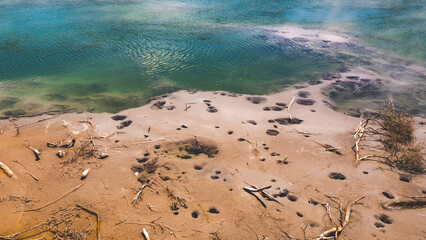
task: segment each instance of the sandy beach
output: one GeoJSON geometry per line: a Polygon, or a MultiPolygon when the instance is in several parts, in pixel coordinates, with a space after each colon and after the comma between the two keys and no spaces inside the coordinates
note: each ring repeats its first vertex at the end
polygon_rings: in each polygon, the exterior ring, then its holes
{"type": "MultiPolygon", "coordinates": [[[[362,118],[363,110],[344,114],[333,110],[333,104],[324,91],[343,82],[379,78],[374,72],[357,68],[345,73],[330,75],[328,79],[295,85],[269,96],[251,96],[218,91],[214,92],[195,92],[181,91],[153,99],[150,104],[115,114],[101,113],[78,113],[0,121],[0,160],[17,175],[14,179],[0,172],[0,239],[74,239],[78,236],[90,239],[143,239],[143,228],[152,239],[311,239],[338,225],[345,217],[338,212],[351,208],[349,221],[341,233],[341,239],[425,239],[425,209],[384,210],[383,205],[393,201],[409,200],[410,195],[424,197],[426,192],[424,175],[408,174],[371,161],[356,162],[353,150],[354,138],[352,132],[362,118]],[[244,187],[254,188],[267,187],[262,193],[245,191],[244,187]],[[325,150],[324,143],[335,147],[341,155],[325,150]],[[295,101],[289,110],[285,108],[296,95],[295,101]],[[33,149],[42,152],[37,161],[33,149]],[[85,169],[90,169],[85,178],[80,177],[85,169]],[[10,235],[35,227],[31,230],[15,236],[10,235]],[[82,146],[90,146],[91,151],[85,152],[82,146]],[[63,157],[58,157],[58,151],[62,151],[63,157]]],[[[425,141],[425,119],[417,118],[416,138],[420,141],[425,141]]]]}

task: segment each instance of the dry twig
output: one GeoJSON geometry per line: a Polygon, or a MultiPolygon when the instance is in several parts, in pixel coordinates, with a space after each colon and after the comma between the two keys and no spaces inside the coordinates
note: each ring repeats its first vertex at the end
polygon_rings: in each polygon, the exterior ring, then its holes
{"type": "Polygon", "coordinates": [[[27,209],[23,210],[23,212],[38,211],[55,203],[72,193],[74,192],[84,185],[84,183],[82,183],[72,189],[60,197],[55,200],[52,201],[40,207],[32,209],[27,209]]]}
{"type": "Polygon", "coordinates": [[[133,205],[137,204],[139,200],[141,194],[143,190],[146,186],[147,185],[143,185],[139,190],[135,197],[134,198],[132,202],[133,205]]]}

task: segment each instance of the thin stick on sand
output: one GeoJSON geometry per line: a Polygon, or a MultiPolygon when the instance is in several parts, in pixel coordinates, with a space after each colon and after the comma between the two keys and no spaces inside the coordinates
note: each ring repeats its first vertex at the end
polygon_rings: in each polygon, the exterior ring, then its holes
{"type": "Polygon", "coordinates": [[[55,203],[69,195],[77,190],[85,184],[83,183],[82,183],[72,189],[68,192],[63,195],[55,200],[48,203],[38,208],[30,209],[23,210],[23,212],[38,211],[51,205],[55,203]]]}
{"type": "Polygon", "coordinates": [[[290,112],[290,110],[292,106],[293,105],[295,100],[297,96],[294,96],[289,105],[287,106],[286,106],[290,121],[291,119],[292,121],[292,116],[290,112]]]}
{"type": "Polygon", "coordinates": [[[16,236],[17,236],[26,232],[30,231],[39,227],[42,226],[49,224],[48,220],[47,222],[46,222],[39,224],[36,225],[20,232],[14,233],[7,236],[0,236],[0,240],[12,240],[16,238],[16,236]]]}

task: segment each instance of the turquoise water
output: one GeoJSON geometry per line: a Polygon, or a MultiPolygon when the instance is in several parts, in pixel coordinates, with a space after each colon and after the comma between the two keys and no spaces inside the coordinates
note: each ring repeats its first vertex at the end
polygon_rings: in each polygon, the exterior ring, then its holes
{"type": "Polygon", "coordinates": [[[323,73],[339,71],[358,57],[345,55],[326,50],[313,49],[293,41],[276,36],[273,31],[264,30],[261,26],[278,25],[293,25],[315,28],[328,28],[355,36],[361,44],[372,46],[389,55],[421,63],[426,61],[425,42],[425,4],[421,1],[375,1],[371,0],[337,1],[315,0],[307,1],[201,0],[161,1],[114,1],[0,0],[0,111],[3,116],[35,113],[40,111],[73,108],[98,112],[105,111],[113,112],[143,104],[148,98],[181,89],[218,90],[255,94],[270,93],[290,84],[315,78],[323,73]]]}

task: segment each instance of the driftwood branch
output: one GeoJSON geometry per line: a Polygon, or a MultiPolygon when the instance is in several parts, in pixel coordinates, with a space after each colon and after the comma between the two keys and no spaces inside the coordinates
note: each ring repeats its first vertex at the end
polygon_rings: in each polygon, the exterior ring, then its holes
{"type": "MultiPolygon", "coordinates": [[[[340,219],[340,225],[338,226],[325,231],[318,236],[315,240],[323,240],[332,238],[336,238],[340,235],[344,228],[349,222],[350,216],[351,211],[353,206],[359,204],[359,200],[360,201],[366,197],[364,196],[363,196],[347,206],[346,210],[344,212],[344,216],[340,219]]],[[[343,214],[343,210],[341,208],[341,203],[338,203],[340,207],[339,210],[343,214]]],[[[336,202],[332,197],[326,196],[330,199],[336,202]]]]}
{"type": "Polygon", "coordinates": [[[264,198],[270,201],[272,201],[276,202],[281,205],[282,205],[281,203],[272,196],[264,191],[266,189],[272,188],[271,187],[271,185],[259,188],[256,187],[256,186],[246,183],[252,187],[253,188],[245,187],[243,188],[244,190],[245,191],[252,195],[256,197],[258,201],[260,201],[263,207],[264,206],[266,209],[266,205],[253,193],[259,192],[262,196],[264,198]]]}
{"type": "Polygon", "coordinates": [[[0,169],[4,171],[3,172],[9,177],[12,178],[17,178],[17,177],[11,169],[10,171],[10,168],[6,165],[4,163],[0,162],[0,169]]]}

